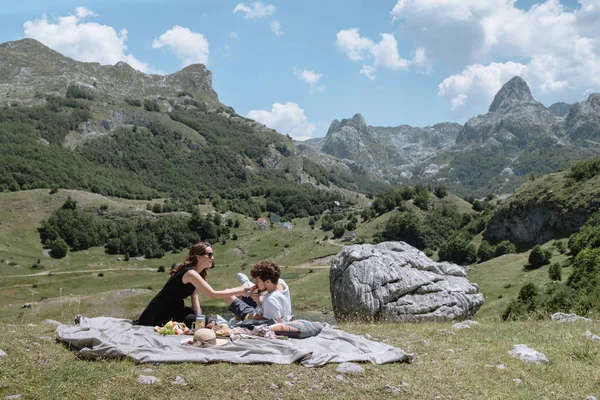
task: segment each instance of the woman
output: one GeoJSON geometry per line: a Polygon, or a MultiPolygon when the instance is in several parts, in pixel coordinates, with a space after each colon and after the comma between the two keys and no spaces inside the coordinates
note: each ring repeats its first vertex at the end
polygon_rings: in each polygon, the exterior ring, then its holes
{"type": "Polygon", "coordinates": [[[210,243],[198,242],[191,247],[187,258],[170,272],[171,276],[163,288],[150,302],[139,318],[136,324],[148,326],[162,325],[171,320],[178,322],[183,321],[189,328],[200,313],[200,305],[197,294],[201,293],[213,299],[223,299],[235,296],[247,294],[248,289],[244,286],[220,291],[215,291],[206,281],[207,271],[213,266],[213,251],[210,243]],[[184,306],[184,299],[191,296],[192,308],[184,306]]]}

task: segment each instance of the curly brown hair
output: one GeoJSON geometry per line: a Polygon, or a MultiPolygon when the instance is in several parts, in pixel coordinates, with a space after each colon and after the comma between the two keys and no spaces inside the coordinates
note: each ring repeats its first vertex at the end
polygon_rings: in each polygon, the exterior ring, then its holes
{"type": "Polygon", "coordinates": [[[277,284],[280,277],[281,271],[280,266],[276,263],[272,261],[266,261],[266,260],[258,263],[253,266],[250,273],[253,278],[259,278],[263,281],[270,280],[273,284],[277,284]]]}

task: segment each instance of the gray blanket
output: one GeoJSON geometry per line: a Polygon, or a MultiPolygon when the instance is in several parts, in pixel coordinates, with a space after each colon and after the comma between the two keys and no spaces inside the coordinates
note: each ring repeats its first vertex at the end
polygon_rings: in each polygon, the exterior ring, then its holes
{"type": "Polygon", "coordinates": [[[126,357],[140,363],[187,362],[195,362],[208,363],[213,362],[290,364],[297,361],[308,367],[321,366],[329,362],[338,363],[352,361],[369,361],[375,364],[394,362],[410,362],[413,356],[397,348],[325,326],[318,336],[302,339],[279,340],[256,337],[238,339],[225,345],[208,348],[199,348],[180,344],[182,340],[191,336],[162,336],[153,331],[152,327],[134,326],[130,320],[105,317],[89,318],[81,317],[78,326],[58,325],[57,330],[58,340],[74,347],[83,358],[117,358],[126,357]]]}

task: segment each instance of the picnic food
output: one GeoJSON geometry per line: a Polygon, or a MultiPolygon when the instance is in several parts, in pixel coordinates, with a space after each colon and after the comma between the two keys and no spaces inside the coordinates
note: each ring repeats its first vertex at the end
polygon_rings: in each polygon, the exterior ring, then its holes
{"type": "Polygon", "coordinates": [[[154,330],[162,335],[179,335],[190,332],[185,324],[181,323],[175,322],[171,320],[166,323],[163,327],[155,326],[154,330]]]}

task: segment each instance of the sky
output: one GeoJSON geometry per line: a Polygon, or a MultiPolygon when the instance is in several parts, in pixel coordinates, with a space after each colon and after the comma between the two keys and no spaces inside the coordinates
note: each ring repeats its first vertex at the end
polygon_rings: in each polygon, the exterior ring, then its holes
{"type": "Polygon", "coordinates": [[[0,0],[0,43],[30,37],[76,60],[111,65],[123,60],[144,73],[171,74],[192,63],[203,63],[212,71],[214,88],[222,102],[244,115],[299,140],[324,136],[331,122],[361,113],[368,124],[376,126],[426,126],[445,121],[464,123],[469,118],[486,112],[495,94],[506,81],[518,74],[527,81],[535,99],[548,106],[557,101],[573,102],[585,100],[591,92],[600,92],[600,0],[382,0],[304,0],[300,1],[156,0],[37,0],[17,1],[0,0]]]}

